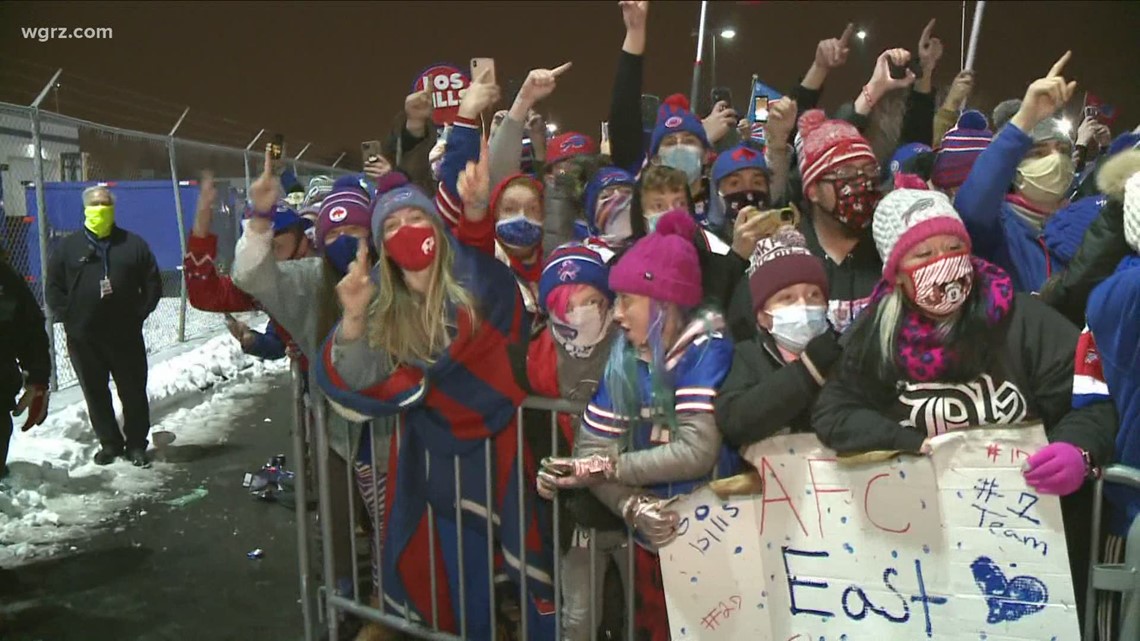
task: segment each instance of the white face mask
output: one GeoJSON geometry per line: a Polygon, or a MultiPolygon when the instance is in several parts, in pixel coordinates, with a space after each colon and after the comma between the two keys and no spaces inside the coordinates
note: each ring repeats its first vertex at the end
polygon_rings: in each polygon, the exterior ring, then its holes
{"type": "Polygon", "coordinates": [[[1039,158],[1024,160],[1018,165],[1015,185],[1025,198],[1033,202],[1045,204],[1054,203],[1062,199],[1073,181],[1075,170],[1072,158],[1059,152],[1054,152],[1039,158]]]}
{"type": "Polygon", "coordinates": [[[772,318],[773,325],[770,331],[778,345],[789,352],[800,354],[811,340],[827,331],[828,325],[826,315],[828,309],[824,306],[810,306],[797,304],[772,310],[769,314],[772,318]]]}
{"type": "Polygon", "coordinates": [[[554,338],[572,358],[585,358],[590,356],[595,346],[604,339],[612,322],[612,307],[604,312],[599,305],[584,305],[576,308],[567,313],[565,322],[552,317],[550,319],[550,329],[554,338]]]}

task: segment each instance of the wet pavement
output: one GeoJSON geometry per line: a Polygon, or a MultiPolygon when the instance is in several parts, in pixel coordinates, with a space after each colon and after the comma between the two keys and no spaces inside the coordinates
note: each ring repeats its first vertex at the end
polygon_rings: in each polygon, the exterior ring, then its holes
{"type": "Polygon", "coordinates": [[[170,641],[289,640],[302,638],[294,512],[282,505],[257,501],[242,486],[243,474],[257,470],[275,453],[292,454],[289,432],[292,405],[288,374],[275,376],[273,388],[255,410],[233,416],[235,426],[225,444],[210,447],[170,446],[170,458],[184,462],[159,497],[138,503],[84,541],[72,543],[80,549],[71,554],[0,572],[0,641],[170,641]],[[209,494],[178,507],[162,503],[194,492],[204,487],[209,494]],[[264,558],[250,561],[245,554],[258,547],[264,551],[264,558]]]}

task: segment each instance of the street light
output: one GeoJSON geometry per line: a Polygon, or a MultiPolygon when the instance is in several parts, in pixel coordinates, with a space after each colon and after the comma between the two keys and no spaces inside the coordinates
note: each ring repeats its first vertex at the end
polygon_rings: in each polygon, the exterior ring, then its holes
{"type": "Polygon", "coordinates": [[[864,29],[859,29],[855,34],[858,39],[862,41],[866,39],[867,35],[868,35],[866,30],[864,29]]]}
{"type": "Polygon", "coordinates": [[[547,132],[552,135],[558,131],[558,125],[555,123],[548,123],[546,126],[547,132]]]}
{"type": "MultiPolygon", "coordinates": [[[[717,46],[717,36],[711,39],[712,50],[711,65],[711,84],[714,88],[716,85],[717,46]]],[[[718,37],[727,40],[731,40],[735,38],[736,32],[734,28],[727,26],[720,30],[718,37]]]]}

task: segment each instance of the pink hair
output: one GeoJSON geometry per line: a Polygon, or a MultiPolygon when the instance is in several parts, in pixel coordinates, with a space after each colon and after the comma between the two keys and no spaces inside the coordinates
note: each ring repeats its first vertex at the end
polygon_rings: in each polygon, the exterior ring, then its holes
{"type": "Polygon", "coordinates": [[[556,287],[550,291],[545,302],[550,315],[560,321],[565,321],[569,309],[571,297],[578,293],[587,289],[596,289],[589,285],[580,283],[574,283],[556,287]]]}

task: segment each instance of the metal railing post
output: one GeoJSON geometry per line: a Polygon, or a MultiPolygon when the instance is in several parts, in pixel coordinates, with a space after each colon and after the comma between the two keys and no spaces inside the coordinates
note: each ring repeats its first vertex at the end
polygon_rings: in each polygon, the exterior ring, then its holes
{"type": "MultiPolygon", "coordinates": [[[[184,257],[187,252],[187,243],[184,214],[183,210],[176,164],[176,156],[174,136],[189,112],[188,106],[174,125],[169,134],[167,142],[171,172],[171,176],[181,253],[184,257]]],[[[186,342],[186,317],[188,297],[188,292],[186,279],[184,273],[181,278],[179,319],[178,326],[178,342],[186,342]]]]}
{"type": "Polygon", "coordinates": [[[334,600],[336,596],[336,586],[332,518],[332,500],[330,482],[329,457],[329,444],[327,430],[327,405],[324,398],[319,394],[314,394],[312,403],[315,420],[314,437],[315,456],[317,464],[317,480],[323,567],[323,576],[327,626],[330,640],[339,639],[339,625],[337,607],[334,600]]]}
{"type": "Polygon", "coordinates": [[[58,389],[57,369],[54,365],[54,358],[56,351],[53,314],[47,302],[46,287],[48,272],[48,256],[47,245],[48,232],[46,206],[45,206],[43,154],[40,120],[40,105],[62,74],[62,68],[59,68],[41,91],[31,105],[31,115],[35,173],[34,178],[36,197],[38,245],[40,257],[40,269],[39,280],[50,352],[53,356],[53,364],[51,371],[50,387],[53,392],[58,389]]]}
{"type": "Polygon", "coordinates": [[[346,152],[341,152],[341,153],[337,158],[332,164],[331,166],[332,168],[336,168],[339,163],[344,157],[346,154],[346,152]]]}
{"type": "Polygon", "coordinates": [[[306,424],[308,413],[304,399],[305,386],[304,379],[305,374],[301,368],[299,359],[294,359],[290,362],[294,397],[293,456],[294,483],[301,609],[304,628],[304,641],[313,641],[316,635],[313,623],[313,601],[310,580],[310,557],[308,497],[307,479],[306,424]]]}

